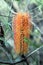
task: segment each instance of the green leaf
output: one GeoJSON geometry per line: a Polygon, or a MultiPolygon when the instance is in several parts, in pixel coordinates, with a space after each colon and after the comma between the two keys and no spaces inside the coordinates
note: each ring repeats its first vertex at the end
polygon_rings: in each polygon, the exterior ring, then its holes
{"type": "Polygon", "coordinates": [[[24,37],[24,42],[25,42],[30,45],[31,44],[33,43],[28,39],[29,38],[24,37]]]}
{"type": "Polygon", "coordinates": [[[38,43],[40,44],[38,44],[29,39],[25,37],[24,38],[24,42],[25,42],[31,46],[33,46],[37,48],[43,45],[43,44],[38,43]]]}
{"type": "Polygon", "coordinates": [[[21,0],[17,0],[15,1],[19,1],[21,0]]]}
{"type": "Polygon", "coordinates": [[[1,37],[0,36],[0,40],[4,41],[5,39],[1,37]]]}

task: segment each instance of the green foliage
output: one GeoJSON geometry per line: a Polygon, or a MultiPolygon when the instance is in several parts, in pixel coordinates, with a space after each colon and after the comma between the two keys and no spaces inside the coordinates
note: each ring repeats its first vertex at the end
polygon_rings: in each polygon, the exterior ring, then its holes
{"type": "Polygon", "coordinates": [[[24,38],[24,42],[25,42],[30,46],[36,47],[37,48],[41,46],[42,44],[43,46],[43,44],[38,43],[40,44],[38,44],[29,39],[25,37],[24,38]]]}
{"type": "Polygon", "coordinates": [[[17,0],[15,1],[19,1],[21,0],[17,0]]]}
{"type": "Polygon", "coordinates": [[[29,2],[33,3],[40,4],[42,5],[43,4],[43,0],[32,0],[29,2]]]}
{"type": "Polygon", "coordinates": [[[40,11],[43,6],[43,0],[31,0],[30,3],[34,3],[38,5],[39,6],[38,9],[39,7],[40,11]]]}

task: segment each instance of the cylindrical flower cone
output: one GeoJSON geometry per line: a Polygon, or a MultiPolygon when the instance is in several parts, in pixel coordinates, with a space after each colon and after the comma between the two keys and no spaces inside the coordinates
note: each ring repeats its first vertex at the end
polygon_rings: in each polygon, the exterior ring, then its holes
{"type": "Polygon", "coordinates": [[[14,39],[15,51],[17,54],[26,54],[28,51],[28,44],[24,42],[24,37],[29,38],[30,36],[30,31],[32,28],[32,26],[30,22],[31,20],[30,15],[29,15],[26,13],[19,13],[14,17],[13,18],[13,26],[12,24],[14,35],[14,39]]]}

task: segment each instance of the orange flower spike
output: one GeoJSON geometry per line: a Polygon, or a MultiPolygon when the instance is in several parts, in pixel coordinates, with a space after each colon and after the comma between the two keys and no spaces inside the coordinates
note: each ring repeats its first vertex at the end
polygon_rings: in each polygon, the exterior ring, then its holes
{"type": "Polygon", "coordinates": [[[25,37],[29,38],[30,34],[29,32],[31,28],[31,26],[30,19],[27,13],[22,14],[24,13],[18,13],[14,19],[13,17],[13,26],[14,38],[15,50],[16,53],[19,54],[26,54],[28,51],[28,44],[24,42],[24,37],[25,37]]]}

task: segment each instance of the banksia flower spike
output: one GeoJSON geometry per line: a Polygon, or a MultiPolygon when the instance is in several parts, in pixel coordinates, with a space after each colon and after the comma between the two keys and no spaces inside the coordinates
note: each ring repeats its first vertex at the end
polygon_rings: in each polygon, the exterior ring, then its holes
{"type": "Polygon", "coordinates": [[[28,51],[28,44],[24,42],[24,37],[25,37],[29,38],[30,36],[30,30],[32,29],[32,25],[30,21],[31,21],[30,15],[29,15],[26,13],[16,13],[18,14],[14,17],[13,18],[13,26],[12,24],[14,35],[14,40],[15,48],[15,52],[18,54],[26,54],[28,51]]]}

